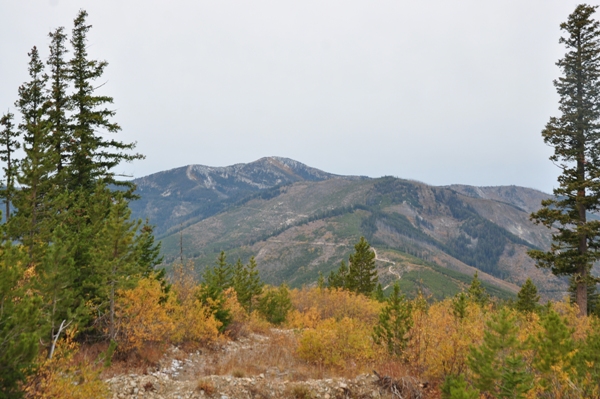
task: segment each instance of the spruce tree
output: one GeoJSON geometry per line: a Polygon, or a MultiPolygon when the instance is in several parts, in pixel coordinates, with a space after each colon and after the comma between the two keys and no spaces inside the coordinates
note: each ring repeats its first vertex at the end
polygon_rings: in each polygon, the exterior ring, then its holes
{"type": "Polygon", "coordinates": [[[135,277],[140,276],[144,271],[139,262],[138,252],[136,246],[135,234],[139,227],[140,221],[131,220],[130,216],[131,212],[126,201],[122,195],[117,195],[115,202],[111,207],[109,215],[102,222],[102,227],[95,241],[95,246],[92,252],[91,269],[96,276],[87,275],[86,283],[90,285],[90,292],[94,293],[91,299],[107,299],[99,304],[108,302],[109,339],[114,340],[116,336],[115,323],[115,312],[116,292],[127,283],[132,286],[135,282],[135,277]]]}
{"type": "Polygon", "coordinates": [[[452,301],[452,312],[454,317],[458,320],[463,320],[466,316],[467,307],[468,303],[468,298],[464,291],[456,294],[452,301]]]}
{"type": "Polygon", "coordinates": [[[71,111],[71,100],[68,92],[69,84],[69,65],[65,58],[68,53],[66,45],[68,40],[63,27],[59,27],[54,32],[48,33],[52,43],[49,45],[50,53],[46,63],[49,68],[49,78],[50,86],[47,90],[48,103],[47,104],[47,110],[48,120],[51,125],[50,143],[54,157],[54,168],[56,172],[55,179],[59,185],[66,183],[66,177],[63,173],[63,168],[69,161],[69,155],[67,152],[68,144],[70,140],[69,111],[71,111]]]}
{"type": "Polygon", "coordinates": [[[38,352],[40,318],[39,309],[41,302],[39,298],[32,295],[30,285],[25,282],[24,276],[25,270],[23,266],[27,261],[18,247],[12,246],[9,240],[2,244],[0,252],[0,398],[18,398],[23,397],[20,384],[24,382],[28,372],[32,370],[33,363],[38,352]]]}
{"type": "Polygon", "coordinates": [[[116,180],[114,168],[122,162],[144,158],[139,154],[130,154],[129,151],[135,148],[135,143],[124,143],[114,139],[106,139],[98,133],[114,134],[121,130],[120,126],[110,119],[115,115],[115,111],[105,107],[113,103],[113,97],[96,94],[97,80],[101,78],[108,63],[104,61],[90,60],[87,50],[87,36],[91,26],[86,23],[87,12],[81,9],[75,19],[71,39],[73,51],[73,56],[69,63],[69,79],[75,89],[71,97],[71,103],[74,113],[71,120],[71,136],[68,150],[70,157],[69,171],[72,177],[70,183],[71,189],[83,189],[87,191],[93,191],[96,182],[100,181],[107,184],[132,186],[128,183],[116,180]]]}
{"type": "Polygon", "coordinates": [[[533,377],[528,373],[524,359],[520,354],[521,347],[517,339],[517,333],[518,329],[515,318],[511,315],[509,310],[505,307],[495,314],[488,323],[481,346],[477,348],[472,348],[467,362],[474,374],[474,385],[480,390],[498,398],[524,398],[526,394],[532,387],[533,377]]]}
{"type": "Polygon", "coordinates": [[[489,295],[486,291],[482,284],[480,279],[478,277],[478,272],[475,272],[470,286],[467,292],[467,295],[470,300],[482,306],[486,305],[489,301],[489,295]]]}
{"type": "Polygon", "coordinates": [[[536,287],[533,283],[529,277],[521,288],[517,295],[518,298],[515,304],[516,309],[522,312],[532,312],[537,309],[540,298],[536,287]]]}
{"type": "Polygon", "coordinates": [[[551,117],[542,133],[544,142],[554,147],[554,154],[549,158],[562,169],[558,179],[559,187],[554,190],[554,198],[542,201],[542,208],[531,216],[534,221],[555,229],[552,235],[553,242],[549,251],[533,250],[529,251],[530,256],[537,261],[538,266],[551,269],[553,274],[573,276],[576,286],[576,300],[582,316],[587,310],[587,286],[596,284],[596,279],[590,275],[591,266],[600,258],[600,222],[588,219],[587,212],[597,212],[600,208],[600,106],[600,24],[592,17],[597,7],[583,4],[577,6],[575,10],[560,27],[566,34],[558,41],[566,46],[567,52],[557,63],[563,75],[553,82],[560,97],[559,103],[560,117],[551,117]]]}
{"type": "Polygon", "coordinates": [[[248,313],[252,313],[259,298],[262,293],[264,284],[261,280],[257,269],[257,265],[254,257],[252,256],[247,265],[243,265],[239,258],[234,268],[232,280],[232,286],[236,292],[239,303],[248,313]]]}
{"type": "Polygon", "coordinates": [[[225,251],[221,251],[214,267],[208,267],[204,272],[202,276],[202,281],[199,297],[200,301],[211,309],[215,317],[221,324],[220,331],[223,331],[230,324],[232,316],[230,310],[225,307],[225,300],[224,291],[228,288],[232,286],[232,269],[231,265],[227,263],[225,251]]]}
{"type": "Polygon", "coordinates": [[[292,302],[288,286],[284,283],[277,288],[268,289],[264,295],[259,300],[258,310],[270,323],[278,325],[286,321],[288,313],[292,308],[292,302]]]}
{"type": "Polygon", "coordinates": [[[400,295],[400,288],[397,282],[394,285],[392,294],[388,297],[386,305],[381,311],[379,315],[379,320],[373,331],[373,338],[376,344],[385,346],[389,354],[395,356],[401,356],[408,341],[408,334],[412,326],[412,310],[410,302],[407,301],[404,295],[400,295]]]}
{"type": "Polygon", "coordinates": [[[50,126],[46,118],[46,109],[47,99],[44,89],[47,79],[37,48],[33,47],[30,53],[29,70],[30,80],[19,87],[18,91],[19,97],[15,104],[20,113],[22,119],[19,128],[23,138],[23,148],[25,156],[21,162],[17,179],[21,188],[14,194],[14,203],[17,210],[8,227],[8,232],[12,239],[20,241],[26,248],[29,255],[29,263],[34,264],[38,263],[43,256],[43,248],[49,240],[50,232],[50,217],[56,213],[51,211],[52,202],[50,193],[52,189],[51,178],[53,171],[51,162],[52,156],[48,138],[50,126]]]}
{"type": "Polygon", "coordinates": [[[349,256],[349,261],[348,274],[346,286],[348,290],[368,296],[373,292],[378,282],[378,276],[375,263],[375,254],[371,249],[369,243],[362,236],[359,241],[355,246],[355,252],[349,256]]]}
{"type": "Polygon", "coordinates": [[[15,116],[9,112],[0,117],[0,160],[6,164],[3,168],[5,178],[4,185],[0,193],[5,202],[6,208],[5,218],[8,222],[11,214],[10,207],[15,191],[15,181],[17,170],[17,161],[15,157],[15,151],[20,148],[20,143],[17,139],[19,138],[20,134],[14,130],[13,117],[15,116]]]}
{"type": "Polygon", "coordinates": [[[331,271],[328,280],[328,287],[333,289],[340,288],[344,289],[347,288],[348,268],[346,262],[342,260],[339,267],[337,271],[331,271]]]}
{"type": "Polygon", "coordinates": [[[576,350],[573,334],[574,330],[568,327],[565,319],[561,317],[554,309],[550,308],[542,317],[541,322],[542,329],[533,339],[531,345],[534,354],[533,365],[535,370],[539,373],[540,377],[539,381],[541,385],[547,392],[551,392],[554,388],[557,373],[567,376],[572,379],[575,373],[574,364],[574,357],[576,350]]]}

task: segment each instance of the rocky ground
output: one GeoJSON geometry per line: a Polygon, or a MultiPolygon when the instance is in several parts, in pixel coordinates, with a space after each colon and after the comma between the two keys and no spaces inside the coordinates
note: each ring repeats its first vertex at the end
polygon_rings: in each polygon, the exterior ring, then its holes
{"type": "Polygon", "coordinates": [[[280,339],[284,332],[264,336],[254,334],[236,341],[229,342],[215,349],[186,353],[172,347],[157,366],[139,374],[116,375],[106,380],[115,399],[143,398],[154,399],[178,399],[201,398],[233,399],[242,398],[255,399],[295,398],[302,399],[316,398],[323,399],[360,398],[396,398],[411,399],[428,397],[426,389],[415,380],[408,377],[397,380],[378,376],[374,374],[360,374],[354,378],[306,378],[311,372],[293,372],[282,367],[286,363],[293,367],[281,351],[285,347],[280,339]],[[263,371],[257,374],[252,371],[263,371]]]}

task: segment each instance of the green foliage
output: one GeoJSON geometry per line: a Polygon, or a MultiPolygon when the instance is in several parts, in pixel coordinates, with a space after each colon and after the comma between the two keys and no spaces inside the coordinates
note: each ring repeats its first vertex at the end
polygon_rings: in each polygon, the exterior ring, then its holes
{"type": "Polygon", "coordinates": [[[407,301],[404,295],[400,295],[400,288],[398,284],[394,284],[393,293],[388,297],[386,305],[381,311],[379,315],[379,320],[373,331],[373,337],[375,342],[379,345],[384,345],[390,355],[401,356],[408,341],[408,334],[413,324],[411,303],[407,301]]]}
{"type": "Polygon", "coordinates": [[[573,338],[573,330],[568,327],[565,321],[554,309],[550,308],[543,316],[541,322],[542,330],[532,339],[531,346],[534,351],[533,367],[540,375],[540,383],[545,390],[549,392],[558,388],[554,385],[561,384],[554,378],[557,373],[568,376],[572,376],[574,372],[573,367],[573,357],[575,349],[575,344],[573,338]]]}
{"type": "Polygon", "coordinates": [[[226,299],[223,292],[228,288],[232,286],[232,270],[231,265],[227,263],[225,251],[221,251],[214,267],[205,269],[202,277],[203,281],[200,291],[199,298],[202,304],[209,307],[213,313],[216,320],[221,323],[219,330],[223,332],[230,323],[232,319],[230,310],[226,308],[225,303],[226,299]]]}
{"type": "Polygon", "coordinates": [[[249,313],[250,313],[254,310],[259,297],[262,293],[264,284],[261,280],[257,269],[257,265],[254,257],[252,256],[247,265],[243,265],[239,259],[234,268],[232,280],[232,285],[236,292],[239,304],[249,313]]]}
{"type": "Polygon", "coordinates": [[[447,375],[443,383],[440,388],[442,399],[479,399],[479,391],[475,389],[468,387],[463,375],[447,375]]]}
{"type": "Polygon", "coordinates": [[[13,247],[9,242],[5,242],[0,253],[0,398],[21,398],[20,385],[25,379],[32,366],[38,350],[38,343],[40,336],[40,300],[28,292],[29,287],[23,264],[25,257],[18,247],[13,247]]]}
{"type": "Polygon", "coordinates": [[[120,130],[119,125],[109,120],[116,112],[104,107],[113,103],[113,98],[96,94],[97,85],[96,81],[101,78],[108,63],[104,61],[90,60],[88,54],[87,36],[91,27],[86,21],[88,15],[85,10],[80,10],[74,21],[74,25],[70,41],[73,49],[73,56],[69,63],[69,78],[74,88],[74,92],[71,96],[71,101],[75,114],[72,119],[71,134],[68,150],[71,154],[68,167],[72,177],[68,186],[72,189],[79,189],[92,190],[97,180],[107,184],[123,185],[127,183],[115,181],[113,169],[122,162],[143,158],[140,154],[131,155],[125,152],[134,148],[135,144],[128,144],[112,139],[107,140],[97,132],[116,133],[120,130]]]}
{"type": "Polygon", "coordinates": [[[574,360],[577,370],[579,385],[584,391],[584,397],[592,397],[600,391],[600,321],[597,317],[592,320],[591,329],[584,341],[577,344],[577,351],[574,360]]]}
{"type": "Polygon", "coordinates": [[[3,169],[5,178],[2,189],[0,189],[0,195],[4,200],[6,207],[6,212],[5,216],[7,220],[10,218],[10,207],[15,189],[15,184],[17,169],[17,165],[14,152],[20,148],[20,142],[17,140],[20,134],[14,130],[13,117],[15,116],[9,112],[0,117],[0,145],[0,160],[6,164],[3,169]]]}
{"type": "Polygon", "coordinates": [[[328,287],[333,289],[340,288],[346,288],[347,281],[348,277],[348,268],[346,262],[342,260],[339,267],[337,271],[331,271],[331,272],[328,278],[328,287]]]}
{"type": "Polygon", "coordinates": [[[292,308],[292,303],[289,290],[286,284],[282,284],[277,288],[268,289],[260,299],[259,303],[258,310],[270,323],[277,325],[286,321],[288,313],[292,308]]]}
{"type": "Polygon", "coordinates": [[[375,263],[375,253],[371,250],[370,246],[363,236],[355,246],[355,252],[349,256],[349,262],[348,274],[346,282],[346,288],[351,291],[369,296],[374,290],[378,281],[378,276],[375,263]]]}
{"type": "Polygon", "coordinates": [[[373,293],[373,299],[377,300],[379,302],[384,302],[385,300],[385,294],[382,286],[381,283],[378,283],[376,288],[374,292],[373,293]]]}
{"type": "Polygon", "coordinates": [[[559,103],[560,117],[551,117],[542,133],[544,142],[554,148],[554,154],[549,158],[562,169],[558,180],[559,186],[553,190],[555,196],[542,202],[542,208],[531,216],[534,221],[553,229],[553,241],[549,251],[534,250],[529,252],[530,256],[537,261],[538,266],[551,269],[553,274],[573,276],[576,286],[576,300],[582,315],[587,309],[587,286],[594,282],[589,273],[592,266],[600,257],[600,221],[587,219],[588,212],[595,212],[600,206],[600,136],[597,131],[600,118],[600,110],[597,105],[600,88],[600,24],[592,17],[598,7],[580,4],[560,27],[567,34],[559,40],[567,49],[565,56],[557,63],[563,75],[553,82],[560,97],[559,103]]]}
{"type": "Polygon", "coordinates": [[[521,288],[517,295],[518,298],[515,304],[515,308],[521,312],[531,312],[535,311],[538,307],[539,302],[540,298],[536,287],[533,283],[529,277],[521,288]]]}
{"type": "Polygon", "coordinates": [[[458,320],[462,320],[465,318],[467,309],[468,301],[468,296],[463,292],[459,292],[461,293],[456,294],[452,301],[452,310],[454,317],[458,320]]]}
{"type": "Polygon", "coordinates": [[[495,314],[488,323],[481,346],[477,348],[472,348],[467,362],[474,374],[474,385],[482,391],[499,398],[524,398],[526,393],[532,388],[533,376],[527,371],[525,362],[520,352],[521,348],[517,339],[518,328],[514,317],[506,307],[495,314]]]}
{"type": "Polygon", "coordinates": [[[486,305],[489,301],[489,296],[486,291],[478,277],[478,272],[475,272],[473,279],[469,288],[467,292],[468,298],[472,301],[482,306],[486,305]]]}

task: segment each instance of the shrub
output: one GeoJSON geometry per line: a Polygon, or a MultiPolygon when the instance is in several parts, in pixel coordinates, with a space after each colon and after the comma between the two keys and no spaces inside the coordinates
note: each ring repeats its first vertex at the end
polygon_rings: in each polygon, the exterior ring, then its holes
{"type": "Polygon", "coordinates": [[[119,345],[118,351],[124,353],[132,351],[140,351],[145,343],[154,343],[160,346],[169,341],[175,330],[175,321],[173,315],[178,308],[173,295],[167,294],[166,302],[162,300],[164,295],[160,282],[151,277],[140,279],[136,287],[126,290],[119,290],[116,305],[116,325],[117,335],[116,339],[119,345]]]}
{"type": "Polygon", "coordinates": [[[299,341],[298,356],[307,361],[320,365],[346,368],[358,365],[364,365],[375,358],[377,353],[371,338],[371,326],[365,324],[360,321],[345,317],[339,321],[331,318],[320,322],[315,329],[308,329],[303,332],[299,341]]]}
{"type": "Polygon", "coordinates": [[[55,398],[68,399],[110,398],[110,393],[107,386],[100,377],[101,370],[86,360],[78,362],[74,361],[74,355],[80,347],[73,341],[76,331],[71,329],[66,335],[66,339],[59,341],[52,359],[45,358],[45,353],[40,357],[36,373],[27,380],[24,390],[28,399],[51,399],[55,398]]]}
{"type": "Polygon", "coordinates": [[[294,290],[291,292],[292,302],[295,310],[299,313],[304,315],[304,320],[296,314],[292,318],[294,322],[306,322],[306,325],[299,325],[293,326],[298,328],[305,327],[313,327],[317,321],[332,318],[339,320],[346,317],[361,321],[367,324],[373,325],[377,322],[379,313],[383,305],[377,301],[369,298],[363,295],[358,295],[346,290],[336,289],[304,288],[300,290],[294,290]]]}
{"type": "Polygon", "coordinates": [[[286,321],[288,313],[292,308],[292,303],[288,287],[284,284],[276,289],[272,288],[266,291],[259,301],[259,306],[258,310],[270,323],[278,325],[286,321]]]}

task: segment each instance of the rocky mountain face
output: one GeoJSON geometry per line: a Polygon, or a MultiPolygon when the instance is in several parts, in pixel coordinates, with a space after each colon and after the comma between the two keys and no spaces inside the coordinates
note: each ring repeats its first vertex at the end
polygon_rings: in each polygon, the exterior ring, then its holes
{"type": "Polygon", "coordinates": [[[250,198],[254,194],[264,197],[269,197],[269,189],[302,181],[314,182],[338,178],[356,180],[360,177],[344,177],[331,174],[312,168],[291,159],[279,157],[267,157],[248,164],[240,164],[224,167],[212,167],[201,165],[191,165],[162,172],[134,180],[140,200],[133,202],[131,206],[134,215],[149,219],[156,227],[156,235],[162,236],[174,228],[207,218],[224,210],[240,201],[250,198]]]}
{"type": "Polygon", "coordinates": [[[376,179],[331,175],[289,159],[271,157],[251,163],[221,168],[190,166],[156,174],[135,181],[142,199],[133,203],[134,217],[150,217],[161,239],[166,262],[173,262],[181,256],[193,260],[199,270],[214,263],[219,251],[225,250],[231,262],[255,256],[263,279],[274,284],[285,282],[293,286],[315,283],[320,273],[326,276],[348,257],[360,236],[365,236],[376,250],[380,279],[386,287],[399,279],[402,289],[409,293],[419,289],[439,298],[453,294],[465,288],[477,269],[487,287],[496,295],[508,297],[530,276],[545,298],[562,297],[567,284],[546,271],[537,269],[526,253],[529,248],[548,248],[551,238],[548,229],[531,223],[529,216],[549,194],[521,187],[477,187],[458,185],[435,187],[417,182],[390,177],[376,179]]]}

